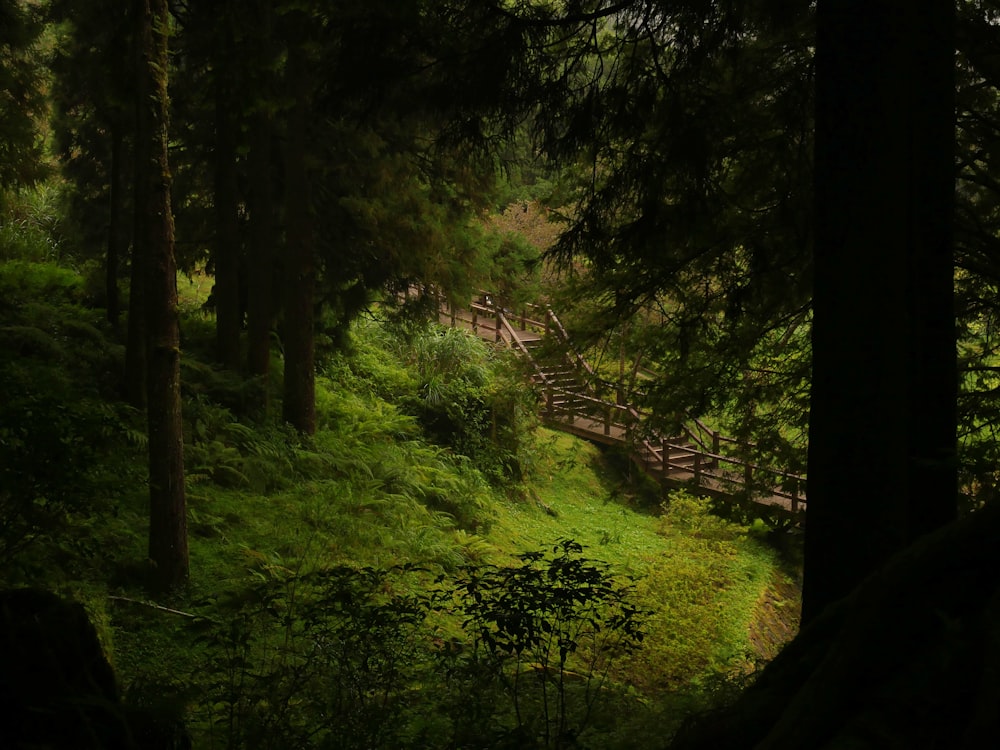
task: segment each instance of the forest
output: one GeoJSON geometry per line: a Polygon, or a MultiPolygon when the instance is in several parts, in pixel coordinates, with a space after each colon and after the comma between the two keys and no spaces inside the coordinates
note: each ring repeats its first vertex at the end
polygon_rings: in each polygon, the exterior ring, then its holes
{"type": "Polygon", "coordinates": [[[1000,183],[990,167],[1000,148],[1000,4],[995,0],[237,0],[0,0],[0,670],[0,746],[22,748],[699,748],[987,748],[1000,731],[1000,502],[1000,183]],[[620,445],[567,435],[529,362],[563,355],[593,401],[634,416],[620,445]],[[667,444],[696,423],[713,435],[705,459],[747,467],[740,483],[667,482],[667,444]],[[536,354],[503,345],[501,318],[545,319],[536,354]],[[496,317],[495,338],[461,330],[456,309],[496,317]],[[767,507],[771,495],[791,489],[791,512],[767,507]],[[661,445],[662,477],[648,472],[652,444],[661,445]],[[546,348],[556,327],[567,355],[546,348]]]}

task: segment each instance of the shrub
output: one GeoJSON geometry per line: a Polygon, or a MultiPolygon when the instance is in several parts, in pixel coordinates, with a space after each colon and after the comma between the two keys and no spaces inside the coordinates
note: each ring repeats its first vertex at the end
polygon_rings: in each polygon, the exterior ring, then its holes
{"type": "Polygon", "coordinates": [[[438,579],[439,589],[427,594],[419,587],[427,572],[406,565],[387,569],[337,567],[297,576],[277,566],[263,569],[257,583],[235,599],[229,616],[221,622],[204,619],[192,625],[206,630],[198,639],[210,645],[208,700],[196,709],[195,725],[205,731],[211,746],[295,749],[350,748],[563,747],[574,746],[593,720],[598,705],[618,697],[606,680],[612,662],[641,645],[643,613],[630,603],[630,587],[618,585],[605,565],[582,557],[580,544],[564,539],[547,552],[525,553],[518,566],[467,566],[455,580],[438,579]]]}
{"type": "Polygon", "coordinates": [[[41,185],[36,188],[9,192],[0,196],[0,261],[20,260],[37,262],[54,261],[59,257],[61,240],[59,229],[60,209],[58,205],[61,199],[58,187],[41,185]]]}
{"type": "Polygon", "coordinates": [[[500,483],[521,480],[533,422],[534,404],[533,398],[504,352],[491,349],[482,342],[460,331],[448,329],[430,331],[414,339],[413,353],[419,374],[418,395],[407,400],[403,407],[414,413],[432,439],[471,459],[476,467],[492,480],[500,483]]]}
{"type": "Polygon", "coordinates": [[[0,480],[0,562],[8,563],[30,542],[43,534],[52,537],[72,519],[98,512],[134,475],[129,443],[135,440],[135,416],[126,407],[105,402],[106,390],[114,390],[118,349],[74,306],[55,307],[61,292],[75,288],[59,269],[28,265],[18,268],[0,267],[0,299],[8,300],[7,289],[19,279],[29,281],[41,299],[5,316],[7,323],[0,326],[0,480]]]}
{"type": "Polygon", "coordinates": [[[299,748],[389,748],[406,746],[408,721],[414,706],[413,691],[422,668],[420,629],[430,607],[425,595],[388,593],[396,576],[411,573],[412,569],[375,570],[338,567],[301,576],[266,580],[246,592],[230,620],[203,637],[216,649],[212,662],[211,702],[201,709],[207,713],[212,746],[294,749],[299,748]]]}
{"type": "Polygon", "coordinates": [[[547,552],[529,552],[521,555],[519,566],[468,566],[450,588],[472,647],[446,660],[456,707],[455,723],[459,746],[501,746],[560,748],[575,746],[589,726],[599,703],[615,697],[607,682],[611,667],[618,658],[639,648],[644,638],[643,622],[647,614],[631,602],[632,587],[618,584],[605,564],[582,557],[583,547],[572,540],[561,540],[547,552]],[[511,707],[509,713],[498,712],[496,698],[511,707]],[[485,699],[469,702],[469,695],[485,695],[485,699]]]}

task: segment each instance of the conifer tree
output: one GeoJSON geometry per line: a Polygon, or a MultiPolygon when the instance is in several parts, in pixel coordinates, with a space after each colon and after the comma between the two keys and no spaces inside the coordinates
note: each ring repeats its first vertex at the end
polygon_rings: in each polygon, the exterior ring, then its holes
{"type": "Polygon", "coordinates": [[[174,227],[170,196],[171,177],[168,156],[168,58],[169,14],[167,0],[140,0],[136,34],[141,63],[138,69],[138,100],[136,142],[137,181],[136,186],[137,219],[136,241],[146,259],[145,276],[131,294],[146,296],[148,367],[148,405],[150,521],[149,530],[149,558],[153,566],[152,584],[163,591],[186,583],[189,573],[180,389],[180,346],[178,324],[176,267],[174,256],[174,227]]]}
{"type": "Polygon", "coordinates": [[[52,96],[54,105],[53,130],[63,173],[73,184],[74,189],[70,212],[84,245],[104,246],[105,305],[108,322],[117,327],[120,314],[119,273],[126,264],[131,235],[131,149],[135,115],[132,42],[134,25],[129,0],[108,0],[85,4],[55,0],[49,6],[49,19],[60,31],[51,67],[53,74],[52,96]]]}
{"type": "Polygon", "coordinates": [[[889,557],[917,537],[952,520],[956,514],[956,362],[953,289],[952,221],[954,200],[954,6],[946,0],[910,2],[903,14],[892,2],[827,2],[818,5],[816,192],[817,229],[814,299],[812,405],[810,416],[809,501],[802,619],[811,621],[829,603],[845,595],[889,557]]]}
{"type": "Polygon", "coordinates": [[[0,92],[4,92],[0,99],[0,188],[29,184],[41,176],[43,163],[38,127],[45,110],[45,104],[39,79],[40,61],[36,45],[42,26],[35,7],[16,0],[0,0],[0,92]]]}

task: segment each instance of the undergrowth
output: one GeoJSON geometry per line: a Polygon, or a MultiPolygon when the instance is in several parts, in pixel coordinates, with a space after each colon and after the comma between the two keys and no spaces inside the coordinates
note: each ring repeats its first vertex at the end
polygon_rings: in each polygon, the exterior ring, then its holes
{"type": "Polygon", "coordinates": [[[308,439],[247,408],[249,383],[198,358],[213,330],[196,306],[183,320],[185,454],[192,578],[188,589],[151,605],[143,588],[146,538],[145,431],[143,417],[117,399],[124,350],[89,300],[82,277],[56,263],[51,248],[12,243],[9,222],[0,238],[0,558],[5,586],[41,585],[85,601],[128,695],[156,696],[187,716],[198,747],[313,747],[302,736],[355,737],[368,747],[643,747],[658,742],[688,712],[755,668],[747,630],[777,564],[776,555],[745,528],[717,519],[700,500],[678,493],[661,509],[644,501],[593,445],[535,427],[534,401],[507,355],[459,332],[424,331],[401,337],[370,320],[354,327],[346,350],[323,360],[317,382],[318,434],[308,439]],[[632,639],[613,647],[579,629],[566,641],[557,622],[593,625],[632,639]],[[606,623],[586,603],[620,607],[606,623]],[[522,587],[517,602],[529,608],[513,619],[512,582],[522,587]],[[558,603],[564,590],[579,590],[569,609],[558,603]],[[340,723],[315,724],[321,714],[340,723]],[[248,738],[274,737],[269,746],[248,738]],[[622,612],[643,613],[633,623],[622,612]]]}

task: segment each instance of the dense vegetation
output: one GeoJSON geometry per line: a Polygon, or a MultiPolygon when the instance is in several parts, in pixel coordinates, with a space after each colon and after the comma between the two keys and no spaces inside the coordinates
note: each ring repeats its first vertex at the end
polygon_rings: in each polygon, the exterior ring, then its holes
{"type": "Polygon", "coordinates": [[[661,516],[656,492],[626,483],[597,448],[537,427],[534,398],[513,356],[458,331],[415,326],[405,333],[368,318],[353,326],[346,349],[325,351],[317,375],[318,432],[308,439],[247,409],[247,382],[204,361],[212,342],[212,321],[200,308],[210,286],[202,275],[182,280],[185,468],[192,575],[189,587],[153,604],[146,595],[144,435],[140,413],[118,400],[123,347],[95,304],[87,269],[61,248],[52,192],[10,194],[3,253],[2,381],[3,515],[0,538],[5,586],[42,586],[85,603],[128,703],[147,707],[161,721],[181,717],[199,747],[345,747],[568,746],[643,747],[676,726],[691,708],[714,700],[720,687],[738,682],[791,635],[796,605],[786,581],[795,574],[756,532],[712,516],[702,501],[677,493],[661,516]]]}
{"type": "MultiPolygon", "coordinates": [[[[509,361],[459,335],[430,332],[421,323],[440,299],[463,300],[484,284],[502,305],[536,296],[542,246],[566,273],[545,291],[577,303],[568,318],[576,338],[609,355],[596,368],[649,405],[666,435],[692,414],[733,429],[746,459],[809,476],[803,571],[803,633],[746,693],[717,736],[689,734],[692,747],[805,747],[954,742],[948,725],[917,730],[904,718],[937,703],[899,684],[988,685],[996,650],[993,559],[980,543],[997,524],[996,356],[998,80],[996,0],[796,1],[534,0],[260,0],[199,4],[161,0],[0,0],[1,379],[0,552],[8,582],[65,590],[88,602],[132,695],[125,712],[94,632],[51,650],[37,642],[88,616],[39,588],[0,591],[8,644],[9,674],[0,703],[25,706],[8,730],[41,742],[49,710],[75,715],[75,731],[100,747],[121,720],[138,736],[182,712],[201,740],[230,746],[421,745],[559,746],[641,741],[640,692],[689,685],[732,660],[658,654],[653,626],[663,566],[613,556],[619,527],[604,520],[595,545],[565,497],[545,498],[540,481],[558,476],[566,454],[535,433],[533,399],[509,361]],[[90,699],[76,703],[70,682],[50,692],[23,656],[42,651],[58,666],[88,650],[90,699]],[[886,664],[867,692],[877,708],[857,707],[854,678],[868,661],[886,664]],[[176,623],[129,643],[141,629],[120,621],[133,610],[176,623]],[[677,671],[642,682],[628,665],[652,648],[653,664],[677,671]],[[526,511],[530,536],[504,536],[504,521],[526,511]],[[178,298],[178,268],[198,290],[212,293],[178,298]],[[875,602],[903,602],[889,626],[875,602]],[[872,648],[906,629],[899,651],[872,648]],[[148,690],[139,664],[159,664],[148,690]],[[886,691],[905,697],[899,707],[877,702],[886,691]],[[176,686],[160,679],[187,661],[176,686]],[[176,707],[152,705],[175,693],[176,707]]],[[[659,523],[736,562],[741,536],[680,495],[659,523]]],[[[970,748],[990,732],[987,686],[943,710],[970,748]]],[[[762,576],[714,561],[695,575],[732,594],[762,576]]],[[[716,617],[724,643],[737,644],[747,621],[716,617]]],[[[679,623],[685,581],[662,578],[679,623]]]]}

